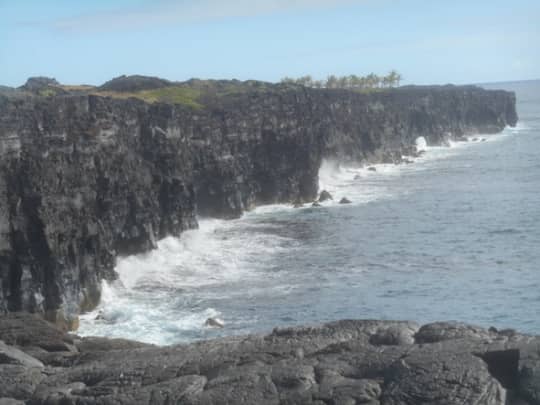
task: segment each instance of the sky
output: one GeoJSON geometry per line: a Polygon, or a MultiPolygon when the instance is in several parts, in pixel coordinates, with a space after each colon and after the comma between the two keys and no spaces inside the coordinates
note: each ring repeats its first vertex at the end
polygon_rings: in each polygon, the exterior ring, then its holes
{"type": "Polygon", "coordinates": [[[179,0],[0,0],[0,84],[20,87],[30,76],[50,76],[65,84],[100,84],[118,75],[141,74],[181,81],[194,77],[209,79],[228,79],[278,81],[285,76],[297,77],[308,74],[320,80],[331,74],[341,75],[377,73],[382,75],[393,69],[401,73],[405,84],[479,83],[531,79],[540,79],[540,0],[179,0]]]}

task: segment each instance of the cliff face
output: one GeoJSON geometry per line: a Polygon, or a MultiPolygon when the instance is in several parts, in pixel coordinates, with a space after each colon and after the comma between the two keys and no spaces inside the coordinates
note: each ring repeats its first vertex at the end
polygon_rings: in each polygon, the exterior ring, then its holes
{"type": "Polygon", "coordinates": [[[318,115],[325,117],[327,127],[325,133],[325,155],[353,161],[364,160],[376,162],[399,162],[402,153],[409,152],[417,137],[424,136],[430,145],[442,145],[449,139],[458,139],[466,134],[483,133],[487,134],[500,132],[507,125],[513,126],[518,122],[515,107],[515,94],[503,91],[487,91],[471,86],[445,86],[443,87],[407,87],[392,91],[364,95],[344,91],[319,94],[324,98],[317,103],[322,109],[318,115]]]}
{"type": "Polygon", "coordinates": [[[208,100],[203,108],[197,109],[168,104],[150,104],[134,99],[116,99],[87,95],[68,95],[53,97],[0,97],[0,310],[26,310],[45,314],[47,318],[67,327],[75,327],[79,311],[94,307],[100,298],[100,279],[114,279],[115,256],[145,251],[154,247],[156,239],[197,227],[196,214],[234,218],[254,205],[278,202],[309,201],[317,195],[319,167],[323,158],[371,162],[400,160],[402,154],[411,152],[416,138],[423,135],[432,145],[468,133],[493,133],[516,123],[515,95],[501,91],[488,91],[473,87],[414,87],[363,95],[343,90],[319,90],[268,85],[257,91],[240,92],[208,100]]]}

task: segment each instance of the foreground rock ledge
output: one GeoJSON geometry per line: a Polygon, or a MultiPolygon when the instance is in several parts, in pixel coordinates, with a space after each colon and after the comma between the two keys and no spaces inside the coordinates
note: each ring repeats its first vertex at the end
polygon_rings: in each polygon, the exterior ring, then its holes
{"type": "Polygon", "coordinates": [[[276,329],[268,335],[241,336],[167,347],[159,347],[126,340],[99,338],[82,338],[64,333],[47,322],[27,313],[14,313],[0,318],[0,399],[1,404],[322,404],[540,404],[540,337],[523,335],[511,330],[489,330],[465,324],[440,322],[420,326],[413,322],[396,321],[344,320],[313,327],[276,329]]]}

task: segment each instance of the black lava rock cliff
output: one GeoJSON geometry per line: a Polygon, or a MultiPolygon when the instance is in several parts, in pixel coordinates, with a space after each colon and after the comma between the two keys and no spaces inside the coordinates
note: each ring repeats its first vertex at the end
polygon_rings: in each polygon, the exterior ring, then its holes
{"type": "MultiPolygon", "coordinates": [[[[312,201],[318,193],[318,172],[323,158],[360,162],[399,162],[402,155],[413,153],[415,139],[423,135],[430,144],[440,144],[468,133],[494,133],[516,123],[515,95],[502,91],[489,91],[474,87],[410,87],[364,94],[345,90],[310,89],[301,87],[252,83],[237,91],[231,91],[229,83],[217,82],[218,91],[197,89],[198,102],[147,102],[124,93],[119,97],[78,89],[60,88],[55,81],[39,80],[21,91],[7,90],[0,92],[0,311],[28,311],[38,313],[66,328],[76,328],[79,312],[96,307],[100,296],[100,279],[114,279],[115,257],[153,249],[157,239],[197,227],[196,214],[232,218],[258,204],[312,201]]],[[[171,89],[160,87],[161,94],[171,95],[171,89]]],[[[144,97],[153,96],[152,90],[143,90],[144,97]]],[[[130,91],[123,77],[122,91],[130,91]]],[[[181,93],[191,94],[196,91],[189,88],[181,93]]]]}

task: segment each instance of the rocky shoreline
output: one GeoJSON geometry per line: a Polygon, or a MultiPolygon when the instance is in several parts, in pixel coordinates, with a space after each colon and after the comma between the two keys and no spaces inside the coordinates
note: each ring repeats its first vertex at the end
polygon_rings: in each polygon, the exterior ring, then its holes
{"type": "Polygon", "coordinates": [[[79,312],[94,308],[100,300],[101,280],[113,280],[116,256],[143,252],[155,247],[157,239],[197,227],[197,214],[231,219],[256,205],[285,202],[299,204],[314,201],[318,192],[318,172],[323,159],[369,164],[402,162],[402,156],[413,153],[416,137],[424,137],[430,145],[440,145],[468,134],[499,132],[516,124],[515,94],[504,91],[490,91],[472,86],[409,87],[366,93],[343,90],[317,89],[257,82],[190,82],[173,85],[151,78],[121,78],[113,80],[98,88],[83,86],[62,86],[51,79],[33,79],[20,89],[0,89],[0,270],[0,312],[26,311],[37,313],[65,329],[77,329],[79,312]],[[174,95],[172,102],[153,102],[147,98],[157,94],[174,95]],[[185,98],[196,93],[198,98],[185,98]]]}
{"type": "Polygon", "coordinates": [[[87,404],[369,404],[428,404],[513,405],[540,404],[540,337],[524,335],[512,330],[487,329],[454,322],[440,322],[421,326],[413,322],[398,321],[344,320],[316,326],[276,329],[269,334],[231,337],[182,345],[159,347],[127,340],[85,337],[68,334],[36,316],[25,313],[12,313],[0,318],[0,404],[87,404]]]}

